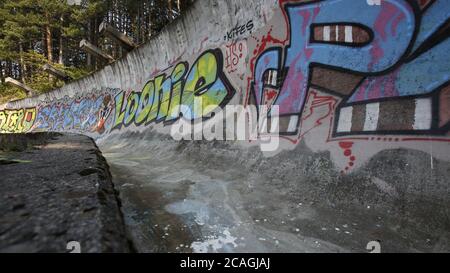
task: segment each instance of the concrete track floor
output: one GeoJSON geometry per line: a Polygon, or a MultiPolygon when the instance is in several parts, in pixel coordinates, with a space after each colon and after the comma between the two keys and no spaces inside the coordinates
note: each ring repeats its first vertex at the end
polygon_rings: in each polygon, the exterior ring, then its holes
{"type": "Polygon", "coordinates": [[[208,151],[207,147],[201,147],[193,153],[189,154],[183,144],[153,138],[147,141],[129,140],[100,141],[99,145],[110,166],[116,188],[120,191],[127,228],[133,242],[139,252],[367,252],[366,247],[368,242],[377,240],[381,241],[382,252],[432,252],[449,250],[449,230],[446,222],[434,229],[423,228],[420,223],[428,219],[415,219],[377,206],[348,204],[336,205],[300,194],[282,179],[277,183],[268,180],[257,172],[249,172],[247,166],[232,163],[224,159],[221,163],[209,165],[207,154],[219,153],[218,150],[208,151]]]}

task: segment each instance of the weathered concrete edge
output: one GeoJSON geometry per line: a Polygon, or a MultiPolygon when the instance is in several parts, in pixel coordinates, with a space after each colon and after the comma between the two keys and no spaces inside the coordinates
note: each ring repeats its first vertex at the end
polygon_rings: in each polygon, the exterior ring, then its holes
{"type": "MultiPolygon", "coordinates": [[[[109,195],[115,200],[110,201],[110,205],[116,205],[110,209],[112,210],[105,210],[106,213],[108,213],[105,217],[112,219],[116,218],[118,221],[120,226],[119,229],[119,236],[126,240],[126,244],[127,244],[121,252],[136,252],[133,243],[129,238],[129,236],[125,226],[124,217],[122,210],[121,211],[122,204],[119,191],[115,187],[110,169],[107,161],[103,156],[101,151],[94,140],[89,137],[89,138],[96,149],[96,153],[98,161],[98,163],[102,166],[106,176],[106,180],[103,186],[99,192],[104,194],[109,195]]],[[[114,233],[115,228],[112,226],[103,226],[104,230],[103,233],[105,242],[115,244],[116,242],[112,241],[109,235],[114,233]]]]}
{"type": "Polygon", "coordinates": [[[65,252],[66,243],[73,241],[80,242],[81,253],[123,253],[134,252],[134,248],[126,233],[119,194],[114,187],[108,164],[92,138],[81,135],[53,133],[36,133],[32,134],[0,134],[0,150],[7,150],[6,146],[11,146],[15,149],[1,156],[21,160],[30,164],[0,164],[3,185],[0,191],[1,206],[0,227],[0,252],[10,253],[25,252],[65,252]],[[51,161],[52,154],[45,151],[54,149],[53,153],[67,154],[68,160],[60,165],[51,161]],[[73,162],[74,169],[67,166],[73,159],[82,159],[77,163],[73,162]],[[18,175],[23,168],[30,169],[26,175],[18,175]],[[74,146],[67,150],[62,150],[64,146],[74,146]],[[81,149],[75,149],[76,145],[85,146],[81,149]]]}

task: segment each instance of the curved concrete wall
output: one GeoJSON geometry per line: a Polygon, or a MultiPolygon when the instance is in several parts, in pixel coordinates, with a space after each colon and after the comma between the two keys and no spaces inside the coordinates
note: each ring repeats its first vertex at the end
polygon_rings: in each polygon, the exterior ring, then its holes
{"type": "MultiPolygon", "coordinates": [[[[450,87],[448,21],[450,17],[450,7],[446,0],[428,1],[383,0],[379,6],[373,1],[336,0],[320,1],[300,1],[278,0],[247,1],[243,0],[225,1],[197,1],[184,16],[169,26],[153,40],[130,53],[124,58],[85,78],[69,84],[48,94],[7,104],[0,108],[0,127],[2,132],[54,131],[79,132],[98,139],[107,139],[111,136],[150,128],[167,135],[186,120],[210,129],[222,123],[223,115],[210,116],[213,109],[222,109],[229,105],[239,105],[251,110],[249,117],[253,120],[279,120],[279,134],[260,134],[259,138],[240,142],[241,147],[260,145],[270,141],[277,145],[264,148],[268,157],[285,150],[293,150],[302,141],[313,152],[329,152],[334,168],[343,174],[352,173],[382,151],[404,149],[420,151],[431,157],[423,169],[434,170],[435,160],[448,162],[450,158],[450,87]],[[196,103],[204,106],[201,110],[196,103]]],[[[234,124],[227,122],[224,129],[227,137],[234,138],[234,124]]]]}

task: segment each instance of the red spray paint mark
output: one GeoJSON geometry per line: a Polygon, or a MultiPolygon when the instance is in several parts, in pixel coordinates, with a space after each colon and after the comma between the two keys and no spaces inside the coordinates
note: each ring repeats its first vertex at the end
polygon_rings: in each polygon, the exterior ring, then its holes
{"type": "MultiPolygon", "coordinates": [[[[312,90],[310,90],[307,100],[307,101],[312,100],[312,102],[308,109],[310,110],[309,114],[305,115],[303,115],[302,120],[302,124],[307,120],[312,117],[312,116],[315,112],[315,108],[316,109],[323,106],[327,106],[328,110],[325,115],[324,115],[316,120],[313,127],[309,129],[305,132],[300,135],[299,134],[298,141],[302,138],[312,130],[323,124],[323,120],[330,117],[332,114],[335,108],[336,102],[337,104],[337,99],[331,96],[320,96],[316,91],[312,90]]],[[[306,110],[305,113],[303,114],[306,114],[306,110]]]]}
{"type": "Polygon", "coordinates": [[[28,112],[26,119],[27,122],[31,122],[32,121],[32,117],[33,117],[32,113],[28,112]]]}
{"type": "MultiPolygon", "coordinates": [[[[386,2],[382,4],[382,9],[379,14],[374,24],[374,28],[379,35],[382,41],[386,41],[387,37],[387,26],[396,15],[396,11],[395,6],[389,3],[390,2],[386,2]]],[[[371,56],[372,54],[372,59],[369,65],[368,64],[369,72],[373,70],[374,65],[378,63],[380,59],[384,56],[384,52],[380,45],[380,40],[376,39],[373,44],[373,48],[370,50],[371,56]]],[[[396,30],[396,25],[394,29],[396,30]]]]}
{"type": "MultiPolygon", "coordinates": [[[[328,111],[321,117],[316,119],[312,127],[304,131],[294,138],[295,137],[283,136],[279,136],[279,138],[284,139],[294,144],[298,144],[309,132],[323,124],[324,120],[331,117],[333,113],[338,100],[332,96],[323,96],[319,95],[317,91],[311,89],[308,93],[307,102],[312,101],[309,105],[308,110],[305,110],[304,114],[302,117],[301,122],[302,124],[306,121],[312,117],[316,109],[324,106],[328,107],[328,111]],[[307,115],[305,111],[310,111],[307,115]]],[[[304,127],[301,124],[300,127],[304,127]]]]}
{"type": "Polygon", "coordinates": [[[304,37],[306,34],[307,23],[305,22],[309,22],[311,14],[310,16],[310,13],[306,10],[302,10],[298,12],[300,13],[298,14],[302,17],[303,17],[302,34],[304,37]]]}
{"type": "Polygon", "coordinates": [[[244,107],[247,107],[250,96],[249,95],[250,93],[251,83],[253,79],[253,75],[255,70],[255,63],[260,54],[262,54],[267,47],[271,44],[278,44],[283,46],[287,43],[287,39],[283,41],[275,38],[271,35],[272,29],[272,27],[267,34],[268,35],[263,35],[263,36],[260,41],[256,39],[258,43],[256,46],[254,52],[253,50],[253,55],[254,55],[250,61],[250,72],[251,72],[249,77],[247,77],[247,95],[245,101],[244,107]]]}
{"type": "Polygon", "coordinates": [[[391,32],[393,36],[396,36],[397,30],[397,26],[398,28],[399,23],[405,19],[405,17],[404,13],[400,13],[394,20],[391,27],[391,32]]]}
{"type": "Polygon", "coordinates": [[[270,101],[277,95],[277,92],[273,90],[269,90],[266,94],[267,94],[266,97],[267,95],[267,100],[270,101]]]}
{"type": "Polygon", "coordinates": [[[397,11],[395,6],[389,2],[385,2],[384,4],[383,2],[382,8],[376,20],[374,25],[374,29],[379,33],[383,41],[386,41],[387,37],[386,31],[387,26],[392,19],[397,15],[397,11]]]}
{"type": "Polygon", "coordinates": [[[357,156],[353,155],[352,148],[354,144],[354,142],[339,142],[339,145],[342,150],[345,157],[348,158],[348,162],[346,168],[345,166],[345,170],[340,173],[344,173],[343,174],[346,172],[344,171],[348,171],[355,165],[356,157],[357,156]]]}

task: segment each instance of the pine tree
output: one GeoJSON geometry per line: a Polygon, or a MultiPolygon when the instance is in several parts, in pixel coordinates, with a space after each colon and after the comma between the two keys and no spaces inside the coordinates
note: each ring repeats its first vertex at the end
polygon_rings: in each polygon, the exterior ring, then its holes
{"type": "Polygon", "coordinates": [[[136,44],[144,43],[157,33],[193,1],[191,0],[82,0],[79,5],[69,5],[66,0],[0,0],[0,104],[11,99],[24,97],[25,93],[19,90],[3,84],[5,77],[11,77],[23,82],[39,92],[47,92],[65,83],[52,78],[41,70],[43,64],[50,63],[76,79],[85,75],[94,69],[101,69],[101,64],[88,54],[84,53],[79,47],[80,40],[85,39],[117,58],[123,57],[123,52],[121,47],[98,33],[99,25],[105,20],[120,31],[133,38],[136,44]]]}

